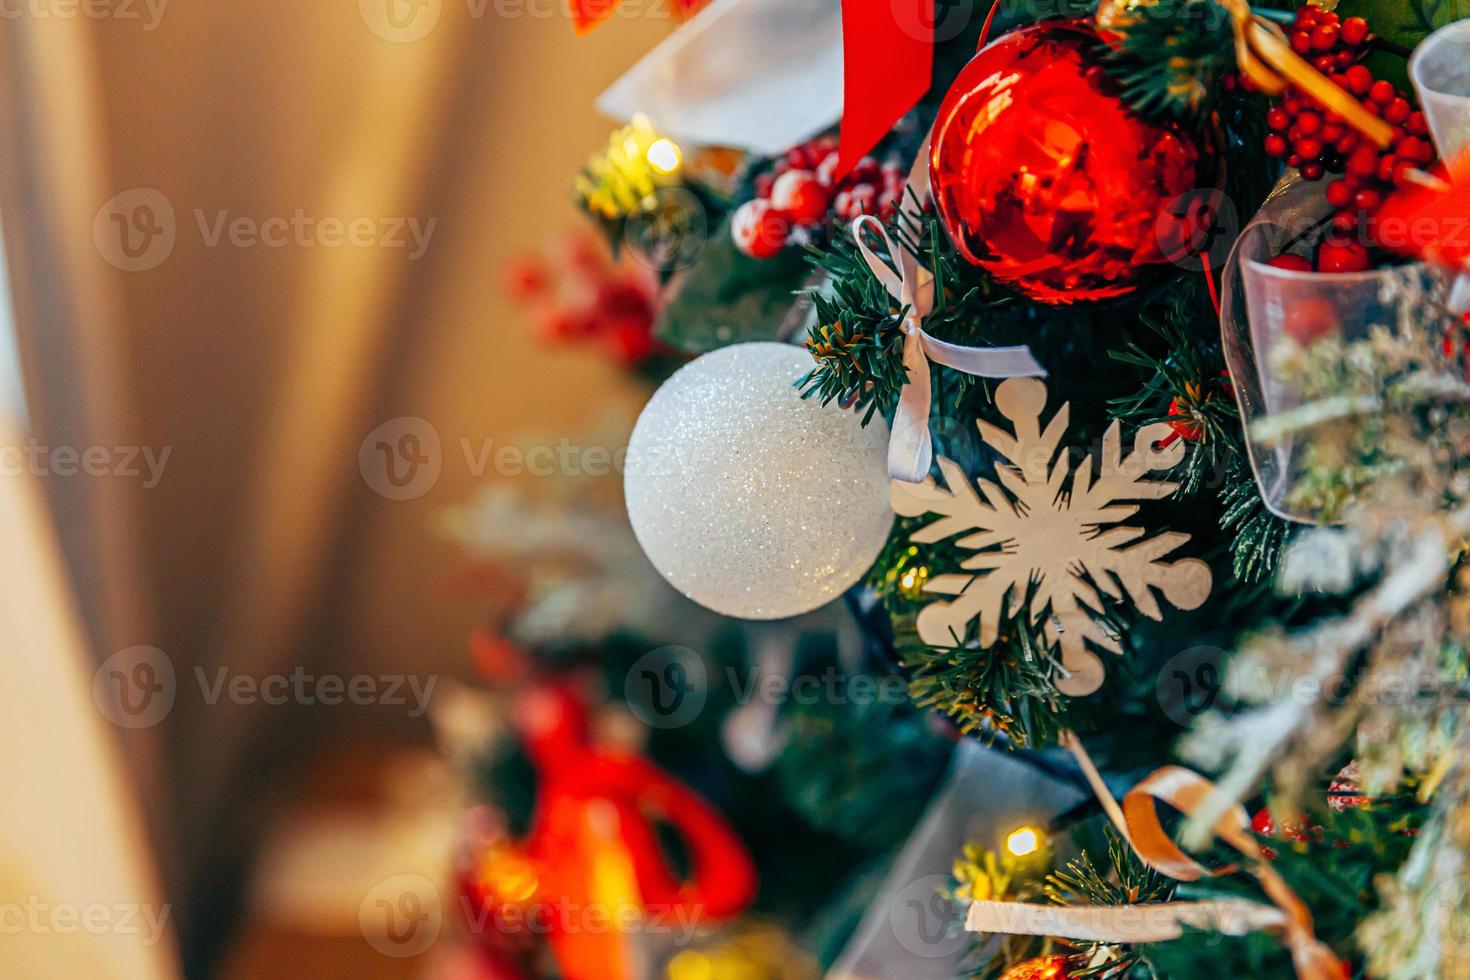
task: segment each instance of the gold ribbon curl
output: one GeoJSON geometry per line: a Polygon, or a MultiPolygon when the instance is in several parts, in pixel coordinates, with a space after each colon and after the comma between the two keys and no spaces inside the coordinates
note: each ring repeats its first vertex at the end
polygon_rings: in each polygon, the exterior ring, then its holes
{"type": "MultiPolygon", "coordinates": [[[[983,901],[972,903],[965,927],[971,932],[1043,935],[1101,942],[1139,943],[1166,941],[1183,935],[1185,927],[1217,930],[1234,936],[1261,929],[1278,933],[1290,952],[1298,980],[1339,980],[1346,974],[1341,960],[1315,936],[1310,910],[1271,866],[1251,833],[1248,813],[1237,803],[1216,823],[1216,835],[1245,856],[1245,869],[1257,879],[1272,905],[1235,899],[1195,902],[1170,902],[1123,906],[1046,906],[1029,903],[983,901]]],[[[1164,829],[1156,805],[1161,801],[1187,816],[1196,812],[1215,788],[1207,778],[1180,766],[1162,766],[1132,788],[1119,806],[1076,736],[1068,731],[1061,741],[1073,754],[1107,815],[1144,864],[1173,879],[1186,882],[1235,872],[1237,865],[1209,870],[1179,848],[1164,829]]]]}
{"type": "Polygon", "coordinates": [[[1393,142],[1394,130],[1390,124],[1370,112],[1347,92],[1310,64],[1293,50],[1280,27],[1252,13],[1248,0],[1217,0],[1230,14],[1234,31],[1237,62],[1240,70],[1257,87],[1268,95],[1280,95],[1288,86],[1301,90],[1376,144],[1381,149],[1387,149],[1393,142]]]}

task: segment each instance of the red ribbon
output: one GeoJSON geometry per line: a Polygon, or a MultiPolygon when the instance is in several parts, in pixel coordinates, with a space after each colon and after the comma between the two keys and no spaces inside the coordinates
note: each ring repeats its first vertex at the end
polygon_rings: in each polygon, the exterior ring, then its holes
{"type": "Polygon", "coordinates": [[[934,0],[842,0],[844,75],[844,108],[840,137],[838,177],[847,173],[890,131],[895,123],[927,92],[932,80],[934,36],[934,0]]]}

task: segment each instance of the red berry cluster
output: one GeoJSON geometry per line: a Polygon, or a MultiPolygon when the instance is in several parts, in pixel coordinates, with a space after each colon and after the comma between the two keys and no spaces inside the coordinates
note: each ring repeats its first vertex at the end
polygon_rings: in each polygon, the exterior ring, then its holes
{"type": "Polygon", "coordinates": [[[795,229],[815,229],[827,219],[829,211],[845,223],[867,213],[886,220],[892,217],[902,199],[907,175],[895,165],[881,165],[872,158],[863,158],[842,180],[834,180],[838,161],[837,142],[825,136],[793,148],[768,171],[755,178],[756,198],[740,206],[731,219],[732,237],[739,251],[756,258],[769,258],[787,245],[795,229]]]}
{"type": "MultiPolygon", "coordinates": [[[[1358,16],[1340,20],[1336,14],[1308,5],[1301,7],[1289,35],[1291,47],[1372,112],[1394,127],[1394,139],[1389,149],[1381,150],[1336,115],[1299,90],[1292,90],[1266,115],[1270,133],[1263,144],[1267,153],[1300,170],[1304,178],[1317,181],[1327,174],[1342,174],[1326,188],[1327,199],[1335,210],[1331,228],[1340,241],[1367,230],[1361,220],[1374,214],[1388,194],[1406,180],[1406,172],[1429,165],[1435,157],[1424,115],[1386,81],[1376,80],[1366,67],[1357,63],[1370,36],[1368,23],[1358,16]]],[[[1347,267],[1320,271],[1356,271],[1347,267]]]]}
{"type": "Polygon", "coordinates": [[[658,280],[651,269],[631,260],[613,261],[602,244],[588,235],[577,234],[558,243],[546,253],[530,253],[514,259],[504,271],[504,285],[512,300],[532,311],[537,338],[550,344],[600,342],[611,355],[628,366],[638,366],[662,350],[652,334],[658,299],[658,280]]]}

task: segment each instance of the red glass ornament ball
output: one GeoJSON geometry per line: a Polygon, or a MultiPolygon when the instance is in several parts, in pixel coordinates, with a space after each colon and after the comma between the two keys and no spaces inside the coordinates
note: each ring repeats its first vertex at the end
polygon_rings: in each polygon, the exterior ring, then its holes
{"type": "Polygon", "coordinates": [[[959,252],[967,259],[1036,301],[1055,304],[1101,300],[1128,294],[1179,255],[1173,244],[1199,238],[1198,209],[1179,205],[1218,186],[1218,134],[1198,138],[1177,125],[1144,120],[1121,101],[1117,84],[1100,65],[1106,48],[1096,29],[1084,20],[1049,21],[1017,30],[982,49],[960,74],[939,110],[932,143],[931,179],[941,219],[959,252]]]}

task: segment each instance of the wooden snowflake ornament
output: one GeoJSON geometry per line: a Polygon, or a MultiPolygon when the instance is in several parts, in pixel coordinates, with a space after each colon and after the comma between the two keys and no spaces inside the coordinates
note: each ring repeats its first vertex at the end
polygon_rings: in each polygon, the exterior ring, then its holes
{"type": "Polygon", "coordinates": [[[893,480],[889,498],[900,516],[942,515],[910,537],[914,543],[934,543],[968,531],[956,544],[975,553],[961,564],[970,574],[942,574],[929,579],[924,591],[956,597],[927,605],[918,618],[919,637],[931,646],[961,645],[971,621],[979,619],[979,647],[987,649],[995,644],[1002,619],[1019,615],[1029,593],[1028,617],[1032,626],[1041,621],[1044,641],[1059,652],[1063,670],[1055,685],[1064,695],[1079,696],[1097,691],[1104,677],[1103,663],[1088,646],[1122,654],[1120,639],[1100,621],[1103,593],[1119,601],[1127,597],[1139,612],[1158,621],[1164,617],[1153,591],[1157,589],[1177,609],[1195,609],[1208,598],[1213,580],[1208,565],[1197,559],[1163,560],[1190,539],[1184,532],[1163,532],[1144,539],[1145,529],[1122,524],[1138,512],[1136,501],[1166,498],[1178,485],[1148,478],[1151,473],[1171,469],[1187,449],[1182,439],[1163,444],[1172,430],[1166,422],[1143,427],[1135,436],[1133,451],[1124,458],[1118,421],[1103,435],[1098,476],[1090,454],[1074,469],[1062,444],[1070,411],[1066,404],[1041,428],[1048,390],[1038,379],[1021,378],[1004,381],[997,390],[996,407],[1013,425],[1014,436],[981,420],[978,424],[983,440],[1006,460],[995,465],[999,485],[979,478],[979,495],[957,463],[940,457],[943,486],[932,477],[917,485],[893,480]]]}

